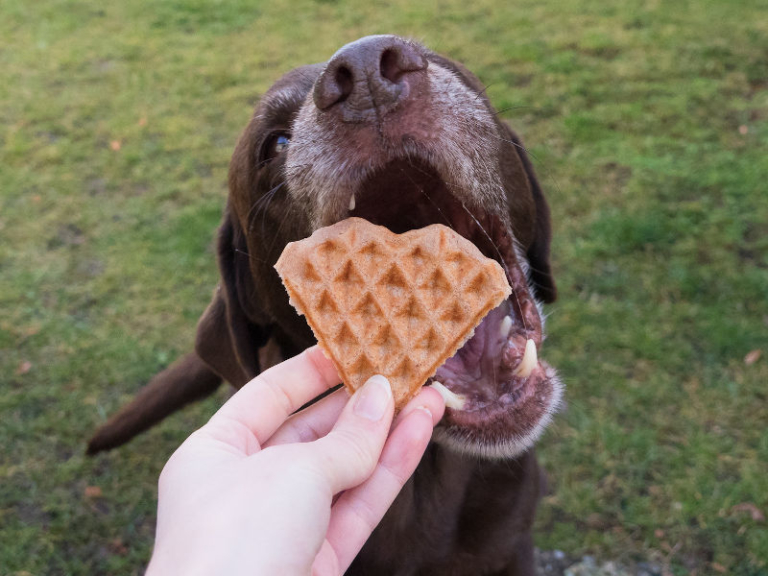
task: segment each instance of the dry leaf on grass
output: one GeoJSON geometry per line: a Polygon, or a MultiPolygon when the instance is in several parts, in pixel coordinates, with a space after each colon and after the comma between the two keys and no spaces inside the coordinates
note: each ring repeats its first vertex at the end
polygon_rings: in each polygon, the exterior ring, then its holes
{"type": "Polygon", "coordinates": [[[27,360],[20,362],[15,372],[16,375],[22,375],[27,373],[31,370],[32,366],[31,362],[27,360]]]}
{"type": "Polygon", "coordinates": [[[87,486],[84,490],[84,496],[88,498],[101,498],[103,495],[102,489],[98,486],[87,486]]]}
{"type": "Polygon", "coordinates": [[[758,508],[753,503],[745,502],[733,506],[731,509],[732,512],[748,512],[753,520],[757,522],[761,522],[765,520],[765,516],[762,511],[758,508]]]}
{"type": "Polygon", "coordinates": [[[761,356],[761,349],[756,349],[749,352],[744,358],[744,363],[748,366],[754,364],[761,356]]]}
{"type": "Polygon", "coordinates": [[[113,539],[109,543],[109,548],[111,552],[118,555],[123,556],[128,553],[128,549],[124,542],[118,537],[113,539]]]}

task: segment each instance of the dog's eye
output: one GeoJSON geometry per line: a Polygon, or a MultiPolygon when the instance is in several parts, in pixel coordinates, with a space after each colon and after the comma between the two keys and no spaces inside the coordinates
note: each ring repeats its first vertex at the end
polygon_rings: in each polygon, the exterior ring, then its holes
{"type": "Polygon", "coordinates": [[[290,142],[290,135],[285,132],[276,132],[269,136],[265,142],[262,152],[261,159],[262,163],[267,163],[279,155],[287,150],[290,142]]]}

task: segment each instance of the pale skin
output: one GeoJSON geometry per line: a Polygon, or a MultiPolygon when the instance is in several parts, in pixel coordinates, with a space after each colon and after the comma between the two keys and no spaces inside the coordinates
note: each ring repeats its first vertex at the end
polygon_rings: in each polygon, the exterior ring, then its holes
{"type": "Polygon", "coordinates": [[[147,571],[148,576],[171,574],[270,574],[332,576],[343,574],[415,469],[444,410],[443,398],[433,389],[425,388],[393,419],[394,405],[388,381],[376,375],[351,397],[343,388],[295,415],[293,411],[340,382],[336,370],[316,346],[260,375],[237,392],[203,427],[192,434],[171,457],[160,475],[157,531],[154,552],[147,571]]]}

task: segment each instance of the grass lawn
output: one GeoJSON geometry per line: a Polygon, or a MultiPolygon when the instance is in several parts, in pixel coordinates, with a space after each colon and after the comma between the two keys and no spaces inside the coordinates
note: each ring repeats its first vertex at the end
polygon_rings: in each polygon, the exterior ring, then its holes
{"type": "Polygon", "coordinates": [[[175,447],[221,403],[224,393],[181,412],[122,449],[90,459],[82,454],[89,433],[158,371],[191,346],[196,320],[208,301],[217,277],[211,241],[225,200],[228,157],[260,94],[282,73],[299,64],[327,59],[340,45],[366,34],[388,32],[414,36],[433,48],[465,62],[482,79],[498,109],[525,138],[551,204],[556,231],[552,253],[561,299],[548,308],[550,336],[542,352],[563,373],[569,406],[545,435],[539,451],[553,487],[539,511],[537,545],[607,559],[654,559],[676,574],[768,574],[768,274],[768,8],[763,0],[602,0],[498,0],[359,3],[343,1],[143,0],[116,3],[93,0],[4,0],[0,5],[0,510],[0,574],[140,574],[152,548],[157,474],[175,447]]]}

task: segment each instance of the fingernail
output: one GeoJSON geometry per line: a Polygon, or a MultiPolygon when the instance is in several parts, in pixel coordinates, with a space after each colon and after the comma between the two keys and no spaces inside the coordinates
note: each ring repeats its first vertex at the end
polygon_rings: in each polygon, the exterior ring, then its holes
{"type": "Polygon", "coordinates": [[[354,407],[354,413],[362,417],[372,421],[378,421],[383,417],[388,407],[392,394],[390,383],[384,376],[378,375],[374,375],[366,381],[362,388],[358,392],[354,407]]]}

